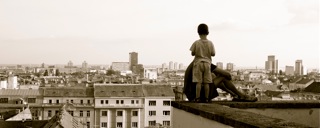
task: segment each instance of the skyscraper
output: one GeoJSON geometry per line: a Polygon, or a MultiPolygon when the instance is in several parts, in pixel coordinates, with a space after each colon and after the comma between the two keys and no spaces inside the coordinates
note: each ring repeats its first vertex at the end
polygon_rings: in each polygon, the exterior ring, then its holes
{"type": "Polygon", "coordinates": [[[229,71],[233,71],[234,67],[233,63],[227,63],[227,70],[229,71]]]}
{"type": "Polygon", "coordinates": [[[174,66],[172,61],[170,61],[169,64],[169,70],[173,70],[173,66],[174,66]]]}
{"type": "Polygon", "coordinates": [[[180,63],[179,66],[179,70],[184,69],[183,64],[184,63],[180,63]]]}
{"type": "Polygon", "coordinates": [[[177,70],[178,68],[178,62],[175,62],[174,65],[174,70],[177,70]]]}
{"type": "Polygon", "coordinates": [[[294,74],[294,67],[292,66],[286,66],[285,69],[285,73],[286,75],[290,75],[293,76],[294,74]]]}
{"type": "Polygon", "coordinates": [[[302,60],[296,60],[295,65],[295,75],[303,75],[303,69],[302,60]]]}
{"type": "Polygon", "coordinates": [[[132,67],[138,64],[138,53],[136,52],[130,52],[129,55],[129,62],[130,70],[132,70],[132,67]]]}
{"type": "Polygon", "coordinates": [[[268,59],[269,60],[265,61],[265,70],[269,71],[271,74],[277,74],[278,72],[278,60],[276,60],[274,55],[270,55],[269,54],[268,59]]]}
{"type": "Polygon", "coordinates": [[[82,68],[85,69],[87,69],[88,68],[88,64],[85,60],[82,64],[82,68]]]}
{"type": "Polygon", "coordinates": [[[223,63],[221,62],[217,62],[216,65],[218,68],[223,69],[223,63]]]}

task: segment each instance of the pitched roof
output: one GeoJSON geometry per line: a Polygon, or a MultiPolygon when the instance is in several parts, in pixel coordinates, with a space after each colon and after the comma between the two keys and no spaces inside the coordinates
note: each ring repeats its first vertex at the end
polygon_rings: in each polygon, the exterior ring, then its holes
{"type": "Polygon", "coordinates": [[[99,85],[94,87],[95,89],[94,96],[97,97],[142,97],[144,96],[142,88],[142,85],[99,85]]]}
{"type": "Polygon", "coordinates": [[[170,87],[172,86],[164,85],[143,85],[143,90],[146,97],[174,97],[175,95],[172,88],[170,87]]]}
{"type": "Polygon", "coordinates": [[[27,108],[21,112],[14,116],[8,119],[5,120],[7,121],[17,121],[28,120],[32,120],[32,115],[30,110],[29,107],[27,108]]]}
{"type": "Polygon", "coordinates": [[[21,95],[30,96],[39,96],[41,95],[40,91],[41,92],[40,90],[26,89],[0,89],[0,95],[9,95],[14,96],[12,95],[19,96],[23,96],[21,95]]]}
{"type": "Polygon", "coordinates": [[[313,83],[309,85],[309,86],[304,89],[305,92],[309,92],[320,93],[320,82],[313,82],[313,83]]]}
{"type": "Polygon", "coordinates": [[[302,79],[295,84],[306,84],[314,80],[312,79],[304,78],[302,79]]]}
{"type": "Polygon", "coordinates": [[[93,88],[79,87],[51,87],[49,88],[44,88],[43,96],[52,97],[91,97],[95,96],[93,94],[93,88]]]}
{"type": "Polygon", "coordinates": [[[55,127],[61,128],[59,127],[66,128],[78,128],[79,126],[79,122],[72,116],[64,109],[64,108],[60,110],[59,113],[58,113],[49,120],[48,123],[42,128],[57,128],[55,127]]]}
{"type": "Polygon", "coordinates": [[[0,126],[4,128],[43,128],[43,126],[49,121],[47,120],[34,120],[30,121],[0,121],[0,126]]]}
{"type": "Polygon", "coordinates": [[[278,91],[274,91],[266,90],[268,91],[264,92],[267,96],[272,97],[277,97],[284,92],[278,91]]]}

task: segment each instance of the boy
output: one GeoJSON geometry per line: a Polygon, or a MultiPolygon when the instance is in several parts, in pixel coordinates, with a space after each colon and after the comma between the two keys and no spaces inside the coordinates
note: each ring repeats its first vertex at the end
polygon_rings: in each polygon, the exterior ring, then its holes
{"type": "Polygon", "coordinates": [[[209,83],[212,83],[212,78],[210,66],[212,61],[211,56],[215,56],[215,52],[213,43],[209,40],[208,41],[207,36],[209,33],[208,26],[205,24],[200,24],[198,27],[198,32],[200,39],[195,41],[192,45],[190,49],[192,56],[195,56],[193,62],[193,77],[192,81],[196,83],[196,97],[195,102],[200,102],[200,97],[201,87],[203,83],[206,101],[207,102],[209,102],[208,95],[209,97],[209,83]]]}

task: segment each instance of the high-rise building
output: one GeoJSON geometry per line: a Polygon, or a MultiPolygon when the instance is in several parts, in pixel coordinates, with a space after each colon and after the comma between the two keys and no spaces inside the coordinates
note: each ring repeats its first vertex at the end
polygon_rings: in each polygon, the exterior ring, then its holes
{"type": "Polygon", "coordinates": [[[172,61],[170,61],[169,64],[169,70],[173,70],[173,66],[174,66],[172,61]]]}
{"type": "Polygon", "coordinates": [[[227,63],[227,70],[229,71],[233,71],[234,67],[234,64],[232,63],[227,63]]]}
{"type": "Polygon", "coordinates": [[[183,64],[184,63],[180,63],[179,66],[179,70],[184,69],[183,64]]]}
{"type": "Polygon", "coordinates": [[[174,70],[177,70],[178,68],[178,62],[175,62],[174,65],[174,70]]]}
{"type": "Polygon", "coordinates": [[[163,69],[167,68],[166,63],[163,63],[162,65],[162,69],[163,69]]]}
{"type": "Polygon", "coordinates": [[[218,68],[223,69],[223,63],[221,62],[217,62],[216,65],[218,68]]]}
{"type": "Polygon", "coordinates": [[[294,67],[292,66],[286,66],[285,69],[285,74],[288,75],[294,75],[294,67]]]}
{"type": "Polygon", "coordinates": [[[270,55],[269,54],[268,59],[269,60],[265,61],[265,70],[269,71],[271,74],[277,74],[278,72],[278,60],[276,60],[274,55],[270,55]]]}
{"type": "Polygon", "coordinates": [[[69,67],[73,67],[73,62],[71,61],[69,61],[67,65],[69,67]]]}
{"type": "Polygon", "coordinates": [[[296,60],[295,65],[295,75],[303,75],[303,69],[302,60],[296,60]]]}
{"type": "Polygon", "coordinates": [[[43,62],[41,65],[41,68],[45,68],[45,64],[43,62]]]}
{"type": "Polygon", "coordinates": [[[88,64],[85,60],[82,64],[82,68],[85,69],[87,69],[88,68],[88,64]]]}
{"type": "Polygon", "coordinates": [[[130,52],[129,55],[129,62],[130,70],[132,70],[134,65],[137,65],[138,63],[138,53],[136,52],[130,52]]]}

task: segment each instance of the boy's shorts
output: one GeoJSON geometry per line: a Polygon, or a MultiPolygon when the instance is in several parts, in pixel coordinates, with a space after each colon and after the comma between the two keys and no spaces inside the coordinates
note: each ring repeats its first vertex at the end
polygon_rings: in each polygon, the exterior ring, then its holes
{"type": "Polygon", "coordinates": [[[212,83],[212,76],[210,68],[211,67],[211,63],[206,62],[202,61],[203,62],[194,63],[193,68],[193,77],[192,82],[201,83],[212,83]]]}

